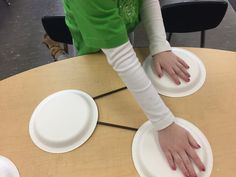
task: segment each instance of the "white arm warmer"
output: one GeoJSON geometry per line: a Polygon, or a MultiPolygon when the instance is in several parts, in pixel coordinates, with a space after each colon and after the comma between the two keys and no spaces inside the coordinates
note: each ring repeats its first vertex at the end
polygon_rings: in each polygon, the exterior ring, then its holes
{"type": "Polygon", "coordinates": [[[175,120],[173,115],[163,102],[149,79],[141,66],[141,65],[132,46],[129,41],[128,42],[118,47],[109,49],[102,49],[106,56],[110,65],[112,65],[113,69],[117,72],[130,91],[134,96],[142,109],[146,115],[153,124],[156,130],[160,130],[167,127],[175,120]]]}
{"type": "Polygon", "coordinates": [[[163,22],[159,0],[143,0],[143,3],[141,13],[141,17],[147,34],[150,44],[149,46],[150,52],[152,56],[158,53],[165,51],[171,50],[170,44],[169,43],[166,39],[166,35],[163,22]]]}

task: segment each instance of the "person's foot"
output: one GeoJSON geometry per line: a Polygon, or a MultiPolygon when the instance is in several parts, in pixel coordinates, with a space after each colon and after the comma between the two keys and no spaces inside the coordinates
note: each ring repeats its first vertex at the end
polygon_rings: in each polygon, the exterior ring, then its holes
{"type": "Polygon", "coordinates": [[[50,50],[49,49],[51,55],[54,59],[56,61],[60,60],[61,58],[65,59],[63,58],[68,58],[66,57],[62,58],[64,57],[60,57],[63,56],[61,55],[66,56],[66,54],[64,50],[65,49],[59,48],[61,47],[53,46],[55,47],[51,47],[50,50]]]}
{"type": "Polygon", "coordinates": [[[55,61],[62,59],[64,59],[68,57],[64,49],[59,42],[57,42],[51,39],[48,35],[49,34],[45,34],[43,38],[43,42],[42,43],[46,45],[49,50],[50,55],[54,58],[55,61]]]}

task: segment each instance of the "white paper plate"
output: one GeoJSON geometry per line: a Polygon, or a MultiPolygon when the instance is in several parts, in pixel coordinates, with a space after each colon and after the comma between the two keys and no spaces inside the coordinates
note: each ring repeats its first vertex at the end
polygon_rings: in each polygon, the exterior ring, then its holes
{"type": "Polygon", "coordinates": [[[29,126],[29,132],[32,139],[36,146],[45,151],[53,153],[61,153],[70,151],[78,147],[84,143],[92,134],[96,126],[98,117],[98,112],[96,104],[90,96],[84,92],[77,90],[65,90],[53,94],[44,99],[36,108],[32,115],[29,126]]]}
{"type": "Polygon", "coordinates": [[[16,167],[12,161],[5,157],[1,156],[0,157],[0,177],[20,177],[19,173],[16,167]]]}
{"type": "MultiPolygon", "coordinates": [[[[158,136],[156,131],[156,136],[154,136],[154,131],[151,122],[148,121],[142,125],[137,132],[133,140],[132,149],[132,155],[134,164],[136,169],[141,177],[183,177],[181,171],[177,168],[176,172],[170,168],[165,156],[160,147],[157,136],[158,136]]],[[[183,127],[188,130],[198,143],[200,144],[201,148],[197,149],[196,151],[206,168],[206,172],[201,172],[195,165],[193,165],[196,173],[198,177],[210,177],[213,165],[213,158],[211,148],[206,138],[203,134],[199,129],[189,122],[185,120],[178,118],[176,121],[177,124],[183,127]]]]}
{"type": "Polygon", "coordinates": [[[191,76],[190,78],[190,82],[185,82],[184,80],[180,79],[181,84],[180,85],[176,85],[171,79],[165,71],[164,74],[160,79],[153,70],[153,61],[151,56],[147,57],[144,62],[143,67],[146,73],[159,93],[166,96],[175,97],[181,97],[186,96],[192,94],[201,88],[204,83],[206,76],[206,71],[204,66],[200,59],[194,54],[184,49],[178,48],[172,48],[172,52],[176,54],[176,55],[184,60],[190,67],[187,71],[188,71],[191,76]]]}

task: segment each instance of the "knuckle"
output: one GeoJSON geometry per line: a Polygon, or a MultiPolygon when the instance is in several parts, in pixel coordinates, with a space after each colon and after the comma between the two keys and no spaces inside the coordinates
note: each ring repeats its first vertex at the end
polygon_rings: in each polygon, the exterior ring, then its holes
{"type": "Polygon", "coordinates": [[[161,72],[157,67],[156,70],[155,70],[157,74],[160,74],[161,72]]]}
{"type": "Polygon", "coordinates": [[[185,64],[185,61],[183,59],[179,58],[179,60],[180,62],[185,64]]]}
{"type": "Polygon", "coordinates": [[[178,68],[174,70],[176,71],[175,72],[180,75],[181,73],[182,75],[182,71],[178,68]]]}
{"type": "Polygon", "coordinates": [[[187,79],[187,78],[183,72],[179,73],[179,74],[183,79],[187,79]]]}
{"type": "Polygon", "coordinates": [[[175,77],[176,76],[175,72],[170,71],[172,72],[168,73],[171,74],[169,75],[175,77]]]}
{"type": "Polygon", "coordinates": [[[171,156],[167,154],[166,157],[168,161],[172,161],[172,157],[171,156]]]}
{"type": "Polygon", "coordinates": [[[182,168],[183,173],[187,175],[188,175],[188,171],[184,168],[183,170],[182,168]]]}
{"type": "Polygon", "coordinates": [[[188,174],[188,172],[184,166],[181,166],[180,168],[182,172],[186,175],[188,174]]]}
{"type": "Polygon", "coordinates": [[[197,154],[194,153],[192,156],[193,160],[195,161],[199,161],[199,159],[197,155],[197,154]]]}
{"type": "Polygon", "coordinates": [[[173,74],[174,72],[172,69],[172,67],[167,67],[166,70],[169,74],[173,74]]]}
{"type": "Polygon", "coordinates": [[[155,65],[155,69],[158,70],[160,69],[160,67],[157,63],[157,65],[155,65]]]}
{"type": "Polygon", "coordinates": [[[185,73],[187,73],[187,72],[184,66],[182,64],[181,66],[181,70],[185,73]]]}
{"type": "Polygon", "coordinates": [[[169,163],[170,164],[174,163],[173,162],[172,158],[168,157],[167,156],[167,160],[169,163]]]}
{"type": "Polygon", "coordinates": [[[192,165],[189,159],[185,161],[185,165],[191,168],[192,166],[192,165]]]}
{"type": "Polygon", "coordinates": [[[181,163],[182,165],[182,160],[180,158],[176,158],[175,161],[176,163],[180,165],[181,163]]]}
{"type": "Polygon", "coordinates": [[[182,69],[185,75],[189,75],[188,71],[184,68],[182,69]]]}

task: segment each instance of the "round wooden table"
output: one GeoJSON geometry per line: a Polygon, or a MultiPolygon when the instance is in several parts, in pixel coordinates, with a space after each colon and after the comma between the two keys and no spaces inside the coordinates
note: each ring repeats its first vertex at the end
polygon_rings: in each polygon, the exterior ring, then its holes
{"type": "MultiPolygon", "coordinates": [[[[46,97],[51,94],[58,91],[68,89],[78,89],[86,92],[93,97],[124,87],[124,85],[117,75],[107,63],[103,53],[77,57],[46,65],[24,72],[4,80],[0,81],[0,155],[7,157],[13,161],[19,170],[21,177],[112,177],[129,177],[138,176],[132,161],[131,150],[132,141],[135,131],[117,128],[101,125],[97,125],[95,131],[90,139],[82,146],[70,152],[61,154],[53,154],[45,152],[36,147],[31,140],[29,135],[28,128],[31,115],[36,106],[46,97]]],[[[202,88],[197,92],[190,96],[179,98],[171,98],[162,96],[163,100],[176,116],[184,118],[193,123],[201,129],[207,137],[211,145],[213,151],[214,163],[212,177],[233,177],[236,173],[236,71],[236,52],[209,49],[187,48],[186,49],[196,54],[204,62],[207,72],[206,81],[202,88]]],[[[99,109],[99,120],[104,122],[136,128],[140,127],[147,119],[139,107],[130,93],[126,89],[116,93],[97,99],[96,102],[99,109]]],[[[147,49],[136,49],[137,54],[141,62],[148,54],[147,49]]]]}

